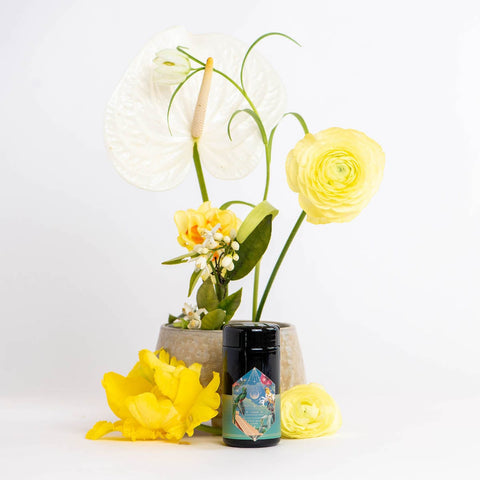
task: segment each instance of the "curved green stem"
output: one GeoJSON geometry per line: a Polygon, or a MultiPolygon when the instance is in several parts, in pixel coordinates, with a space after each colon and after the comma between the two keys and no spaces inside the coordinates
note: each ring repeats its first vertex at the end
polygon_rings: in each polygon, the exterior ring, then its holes
{"type": "Polygon", "coordinates": [[[289,248],[294,238],[298,231],[306,216],[305,211],[302,211],[295,224],[281,252],[273,269],[260,302],[254,321],[258,322],[260,320],[263,309],[265,302],[273,283],[278,271],[289,248]]]}
{"type": "Polygon", "coordinates": [[[255,206],[254,204],[247,202],[239,200],[234,200],[226,202],[220,206],[220,209],[223,210],[227,209],[230,206],[234,204],[239,204],[248,206],[252,208],[256,207],[255,206]]]}
{"type": "Polygon", "coordinates": [[[193,153],[193,158],[197,176],[203,202],[209,201],[209,199],[204,178],[198,150],[197,142],[194,142],[193,153]]]}

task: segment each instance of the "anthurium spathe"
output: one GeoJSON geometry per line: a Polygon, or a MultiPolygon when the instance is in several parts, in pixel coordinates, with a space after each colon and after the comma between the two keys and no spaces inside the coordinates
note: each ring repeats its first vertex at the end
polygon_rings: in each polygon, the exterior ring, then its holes
{"type": "Polygon", "coordinates": [[[200,382],[201,364],[194,364],[188,367],[182,362],[170,356],[165,350],[155,353],[143,349],[139,354],[139,360],[126,377],[113,372],[106,373],[102,382],[105,389],[108,403],[113,412],[120,420],[114,422],[100,421],[87,433],[86,438],[96,440],[114,431],[121,432],[124,437],[133,440],[146,440],[163,439],[173,441],[180,441],[185,434],[192,436],[196,427],[217,415],[221,397],[217,392],[219,385],[219,374],[215,371],[209,384],[204,388],[200,382]]]}
{"type": "MultiPolygon", "coordinates": [[[[242,61],[248,47],[235,38],[220,34],[190,34],[184,27],[175,27],[159,33],[148,42],[131,64],[116,89],[106,109],[105,126],[105,140],[107,148],[116,169],[128,182],[146,190],[160,191],[172,188],[183,181],[191,167],[193,146],[196,141],[202,163],[211,174],[222,179],[238,179],[246,176],[254,169],[263,157],[264,145],[256,123],[246,115],[239,115],[231,122],[231,140],[227,132],[230,117],[238,110],[252,107],[241,93],[238,86],[242,61]],[[236,82],[237,86],[222,75],[214,73],[201,138],[192,138],[192,124],[202,78],[202,65],[179,57],[167,58],[167,63],[174,66],[165,67],[162,53],[159,66],[159,52],[170,52],[180,46],[184,51],[203,62],[212,56],[216,70],[220,71],[236,82]],[[169,103],[176,86],[164,85],[171,81],[171,71],[179,64],[183,69],[180,74],[186,74],[191,63],[191,77],[182,87],[172,104],[170,115],[170,130],[166,120],[169,103]]],[[[265,126],[269,130],[276,124],[285,112],[286,96],[281,80],[266,60],[256,52],[250,53],[243,72],[243,83],[265,126]]],[[[177,81],[183,77],[178,74],[177,81]]]]}

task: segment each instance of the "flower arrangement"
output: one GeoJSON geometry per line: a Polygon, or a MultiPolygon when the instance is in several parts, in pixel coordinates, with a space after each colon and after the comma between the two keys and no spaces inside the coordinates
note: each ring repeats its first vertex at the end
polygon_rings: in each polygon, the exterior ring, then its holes
{"type": "MultiPolygon", "coordinates": [[[[351,129],[331,128],[312,134],[302,116],[295,112],[286,112],[286,96],[282,83],[273,69],[256,51],[257,44],[273,35],[298,43],[283,33],[273,32],[260,36],[246,50],[241,42],[224,35],[192,35],[182,28],[174,28],[159,34],[148,43],[131,65],[113,95],[106,112],[105,133],[106,145],[115,167],[128,182],[147,190],[160,191],[175,187],[184,179],[193,163],[201,197],[200,205],[177,211],[174,216],[180,246],[188,250],[163,264],[170,265],[189,263],[192,267],[188,285],[188,298],[196,291],[195,299],[168,316],[168,322],[173,328],[195,330],[218,330],[231,321],[242,300],[242,287],[231,291],[231,284],[253,273],[252,321],[260,321],[267,298],[283,260],[304,220],[313,224],[351,221],[362,211],[379,188],[386,159],[381,147],[364,133],[351,129]],[[296,118],[304,135],[287,155],[285,167],[288,186],[298,194],[300,211],[259,299],[259,266],[271,239],[273,221],[279,211],[268,201],[273,143],[279,123],[286,115],[296,118]],[[218,178],[228,180],[240,179],[251,173],[263,158],[265,168],[265,185],[259,201],[230,199],[215,205],[210,200],[203,169],[218,178]],[[236,205],[248,206],[251,210],[242,221],[233,210],[236,205]]],[[[188,366],[162,351],[155,354],[145,350],[140,353],[140,361],[126,377],[113,373],[106,374],[103,381],[110,407],[120,420],[115,423],[99,422],[88,434],[88,438],[98,438],[111,431],[121,431],[126,438],[178,440],[215,415],[218,407],[218,373],[205,388],[199,382],[200,364],[188,366]]],[[[342,420],[333,399],[317,384],[297,386],[282,395],[282,433],[291,438],[316,436],[335,432],[342,420]]]]}

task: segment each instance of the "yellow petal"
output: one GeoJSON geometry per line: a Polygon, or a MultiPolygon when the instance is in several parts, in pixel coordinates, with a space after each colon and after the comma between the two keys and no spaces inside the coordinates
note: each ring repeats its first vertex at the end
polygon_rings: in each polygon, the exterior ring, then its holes
{"type": "Polygon", "coordinates": [[[179,380],[180,374],[182,370],[186,369],[186,367],[179,365],[175,367],[164,363],[161,367],[155,370],[154,379],[159,392],[166,397],[173,401],[177,395],[179,384],[179,380]]]}
{"type": "Polygon", "coordinates": [[[120,431],[123,435],[125,437],[133,441],[140,440],[154,440],[158,438],[165,438],[161,431],[156,430],[152,430],[144,427],[134,420],[135,419],[130,418],[123,421],[115,423],[116,430],[120,431]]]}
{"type": "Polygon", "coordinates": [[[104,421],[99,421],[86,433],[86,438],[91,440],[95,440],[99,439],[105,435],[115,430],[114,424],[112,422],[104,421]]]}
{"type": "Polygon", "coordinates": [[[142,426],[151,430],[155,430],[164,429],[164,426],[174,419],[178,422],[179,416],[175,408],[170,400],[166,398],[159,399],[152,393],[144,393],[133,397],[129,397],[126,401],[126,404],[132,417],[142,426]]]}
{"type": "Polygon", "coordinates": [[[125,404],[125,399],[128,397],[140,394],[151,390],[153,385],[144,378],[135,376],[129,377],[124,377],[114,372],[105,373],[102,383],[105,389],[108,403],[113,413],[122,419],[129,418],[130,414],[125,404]]]}
{"type": "Polygon", "coordinates": [[[218,414],[218,410],[220,403],[220,396],[217,392],[220,382],[220,378],[218,372],[213,372],[213,378],[210,383],[206,387],[202,389],[195,400],[195,402],[190,410],[186,420],[186,433],[190,436],[192,436],[195,428],[203,422],[207,421],[214,417],[218,414]]]}

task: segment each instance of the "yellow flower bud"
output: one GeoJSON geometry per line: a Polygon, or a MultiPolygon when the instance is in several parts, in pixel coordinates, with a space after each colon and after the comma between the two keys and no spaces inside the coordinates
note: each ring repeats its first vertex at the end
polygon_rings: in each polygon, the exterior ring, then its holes
{"type": "Polygon", "coordinates": [[[368,203],[378,189],[382,179],[385,161],[384,153],[378,144],[360,131],[337,128],[331,128],[313,135],[308,133],[288,154],[286,165],[287,180],[291,189],[299,194],[300,207],[307,213],[307,221],[314,224],[324,224],[334,222],[347,222],[355,218],[368,203]]]}
{"type": "Polygon", "coordinates": [[[335,433],[340,427],[342,423],[341,413],[333,399],[319,384],[312,383],[307,385],[299,385],[292,388],[283,393],[281,397],[281,426],[282,436],[288,438],[312,438],[335,433]]]}

